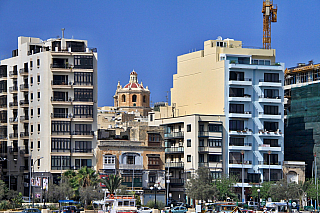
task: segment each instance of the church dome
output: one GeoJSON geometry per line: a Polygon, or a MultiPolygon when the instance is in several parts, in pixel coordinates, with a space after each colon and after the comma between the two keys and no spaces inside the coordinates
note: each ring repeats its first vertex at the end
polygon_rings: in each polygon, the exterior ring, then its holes
{"type": "Polygon", "coordinates": [[[130,79],[129,83],[124,86],[124,88],[133,88],[140,89],[144,89],[143,85],[138,83],[137,75],[139,75],[133,70],[130,74],[130,79]]]}

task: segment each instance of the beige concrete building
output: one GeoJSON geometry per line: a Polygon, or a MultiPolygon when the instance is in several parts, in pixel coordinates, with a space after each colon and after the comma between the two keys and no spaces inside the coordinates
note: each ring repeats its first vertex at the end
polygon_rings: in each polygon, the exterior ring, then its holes
{"type": "MultiPolygon", "coordinates": [[[[251,187],[251,183],[259,183],[263,181],[270,181],[282,179],[283,143],[283,86],[284,64],[276,63],[274,49],[262,49],[244,48],[241,41],[219,38],[215,40],[205,41],[203,50],[182,55],[177,57],[177,73],[173,77],[173,87],[171,91],[171,107],[160,107],[160,112],[149,113],[149,125],[163,125],[165,129],[165,140],[167,151],[174,147],[171,138],[172,134],[180,135],[179,144],[183,149],[182,156],[186,159],[186,154],[193,156],[194,163],[192,167],[188,161],[182,168],[188,172],[191,168],[196,169],[201,165],[207,165],[216,177],[216,172],[235,175],[240,180],[237,184],[239,196],[245,201],[245,188],[251,187]],[[221,143],[210,143],[217,138],[211,134],[216,130],[214,125],[208,126],[217,121],[221,121],[222,130],[219,130],[221,143]],[[218,164],[219,158],[211,157],[218,154],[216,147],[220,145],[220,153],[223,165],[218,164]],[[201,117],[208,116],[207,124],[201,122],[201,117]],[[190,125],[191,129],[190,133],[184,129],[190,125]],[[188,122],[189,117],[199,118],[188,122]],[[191,148],[188,148],[188,140],[191,140],[191,148]],[[210,164],[210,160],[217,164],[210,164]],[[196,137],[189,138],[191,134],[196,137]],[[216,170],[220,165],[221,169],[216,170]],[[210,148],[215,145],[215,149],[210,148]]],[[[170,159],[170,153],[166,152],[166,159],[170,159]]],[[[170,171],[172,164],[167,164],[170,171]]],[[[177,169],[173,166],[172,171],[177,169]]]]}
{"type": "Polygon", "coordinates": [[[284,176],[283,177],[289,182],[296,182],[297,184],[300,182],[304,183],[305,181],[305,176],[306,166],[305,162],[301,161],[284,161],[283,164],[283,172],[284,176]]]}
{"type": "Polygon", "coordinates": [[[138,74],[134,71],[133,70],[130,74],[130,78],[129,83],[122,87],[118,81],[118,83],[116,92],[114,96],[114,107],[115,107],[119,110],[123,110],[129,112],[139,112],[141,116],[147,116],[149,111],[151,111],[150,106],[150,92],[148,88],[148,85],[145,89],[142,82],[139,85],[138,81],[138,77],[137,79],[138,74]]]}

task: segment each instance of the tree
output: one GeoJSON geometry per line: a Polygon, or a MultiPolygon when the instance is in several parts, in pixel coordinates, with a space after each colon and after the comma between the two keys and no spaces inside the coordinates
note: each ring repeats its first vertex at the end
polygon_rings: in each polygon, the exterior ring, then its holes
{"type": "Polygon", "coordinates": [[[196,172],[196,177],[193,177],[187,184],[187,193],[190,198],[200,200],[209,200],[209,199],[213,200],[213,198],[217,193],[216,187],[213,183],[211,174],[209,169],[204,167],[200,167],[196,172]]]}
{"type": "Polygon", "coordinates": [[[109,174],[109,176],[102,179],[101,182],[105,185],[108,190],[110,194],[114,194],[117,188],[118,189],[120,187],[122,180],[122,178],[116,175],[111,174],[110,176],[109,174]]]}
{"type": "Polygon", "coordinates": [[[102,190],[98,187],[96,188],[92,186],[89,186],[85,187],[80,187],[79,191],[80,193],[80,201],[85,204],[85,208],[87,208],[87,205],[91,203],[92,200],[99,200],[103,198],[103,194],[102,190]]]}
{"type": "Polygon", "coordinates": [[[263,182],[259,187],[253,186],[251,189],[251,195],[252,197],[256,197],[257,199],[258,195],[257,189],[259,188],[260,190],[260,198],[263,199],[267,200],[267,199],[272,196],[271,195],[269,191],[270,188],[273,183],[274,185],[274,182],[268,182],[270,181],[266,182],[263,182]]]}
{"type": "Polygon", "coordinates": [[[2,200],[5,196],[8,190],[4,182],[5,181],[0,180],[0,200],[2,200]]]}
{"type": "Polygon", "coordinates": [[[235,176],[231,176],[231,174],[229,177],[224,175],[220,178],[215,180],[214,184],[216,185],[217,191],[217,200],[226,200],[228,197],[232,199],[236,198],[236,194],[234,192],[234,187],[233,187],[236,182],[236,180],[235,176]]]}
{"type": "Polygon", "coordinates": [[[59,201],[57,200],[65,200],[67,196],[69,198],[75,197],[74,196],[75,192],[74,191],[70,185],[67,178],[63,176],[59,184],[60,185],[49,183],[48,189],[49,193],[47,193],[47,197],[49,201],[54,203],[57,202],[59,201]]]}
{"type": "Polygon", "coordinates": [[[283,199],[286,199],[287,201],[291,199],[300,199],[301,197],[304,193],[302,187],[302,185],[295,182],[288,183],[286,179],[281,179],[283,180],[278,181],[274,184],[270,186],[269,192],[271,196],[274,201],[279,201],[283,199]]]}
{"type": "MultiPolygon", "coordinates": [[[[305,193],[306,191],[307,197],[308,197],[312,199],[316,199],[317,197],[317,187],[315,185],[315,179],[309,179],[305,181],[302,187],[304,191],[305,193]]],[[[318,184],[318,188],[319,190],[319,186],[318,184]]]]}

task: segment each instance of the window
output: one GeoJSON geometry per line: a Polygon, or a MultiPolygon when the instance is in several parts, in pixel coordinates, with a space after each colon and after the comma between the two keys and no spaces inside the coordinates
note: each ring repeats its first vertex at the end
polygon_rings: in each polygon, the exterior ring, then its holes
{"type": "Polygon", "coordinates": [[[150,114],[150,121],[153,121],[153,114],[150,114]]]}
{"type": "Polygon", "coordinates": [[[40,64],[40,59],[37,59],[37,65],[39,68],[40,64]]]}
{"type": "Polygon", "coordinates": [[[52,133],[57,134],[62,134],[62,135],[66,134],[70,134],[71,128],[71,123],[67,121],[52,121],[51,129],[52,133]]]}
{"type": "Polygon", "coordinates": [[[240,72],[230,71],[230,73],[229,80],[240,81],[244,81],[244,72],[240,72]]]}
{"type": "Polygon", "coordinates": [[[113,155],[104,155],[104,164],[115,164],[115,156],[113,155]]]}
{"type": "Polygon", "coordinates": [[[38,118],[40,115],[40,108],[38,108],[38,118]]]}
{"type": "Polygon", "coordinates": [[[244,97],[244,88],[229,88],[229,97],[244,97]]]}
{"type": "Polygon", "coordinates": [[[271,63],[271,61],[269,60],[257,59],[253,59],[252,62],[252,64],[257,65],[270,65],[271,63]]]}
{"type": "Polygon", "coordinates": [[[146,95],[144,95],[143,98],[143,102],[146,103],[146,95]]]}
{"type": "Polygon", "coordinates": [[[92,141],[75,141],[75,147],[74,152],[79,153],[91,153],[92,151],[92,141]]]}
{"type": "Polygon", "coordinates": [[[53,94],[53,99],[51,100],[56,101],[71,101],[71,99],[68,100],[68,92],[58,92],[54,91],[53,94]]]}
{"type": "Polygon", "coordinates": [[[187,162],[191,162],[191,155],[187,155],[187,162]]]}
{"type": "Polygon", "coordinates": [[[74,100],[76,101],[93,102],[93,90],[91,89],[74,89],[74,100]]]}
{"type": "Polygon", "coordinates": [[[74,68],[79,69],[93,69],[93,56],[74,56],[74,68]]]}
{"type": "Polygon", "coordinates": [[[77,85],[93,85],[93,73],[91,72],[75,72],[74,75],[74,84],[77,85]]]}
{"type": "Polygon", "coordinates": [[[30,98],[32,102],[33,99],[33,93],[30,93],[30,98]]]}
{"type": "Polygon", "coordinates": [[[33,125],[31,123],[30,127],[30,131],[33,132],[33,125]]]}
{"type": "Polygon", "coordinates": [[[33,149],[33,141],[31,141],[30,146],[31,149],[33,149]]]}
{"type": "Polygon", "coordinates": [[[74,117],[77,118],[93,118],[93,106],[91,105],[74,105],[74,117]]]}
{"type": "Polygon", "coordinates": [[[216,45],[218,47],[226,47],[226,43],[224,42],[217,42],[216,45]]]}
{"type": "Polygon", "coordinates": [[[279,147],[278,142],[278,140],[276,139],[264,139],[263,142],[263,144],[267,144],[271,146],[269,147],[279,147]]]}
{"type": "Polygon", "coordinates": [[[156,166],[160,165],[160,157],[148,157],[148,165],[158,165],[156,166]]]}
{"type": "Polygon", "coordinates": [[[264,82],[280,82],[279,77],[279,73],[264,73],[264,82]]]}
{"type": "Polygon", "coordinates": [[[75,169],[79,169],[86,166],[86,167],[91,168],[92,166],[92,160],[90,159],[75,159],[75,169]]]}
{"type": "Polygon", "coordinates": [[[38,159],[37,163],[38,165],[38,167],[40,167],[40,163],[41,159],[38,159]]]}
{"type": "Polygon", "coordinates": [[[230,104],[229,107],[229,113],[239,113],[243,114],[244,112],[244,104],[230,104]]]}
{"type": "Polygon", "coordinates": [[[278,122],[269,122],[265,121],[264,124],[264,129],[267,131],[276,132],[278,129],[278,122]]]}
{"type": "Polygon", "coordinates": [[[92,128],[92,124],[75,124],[75,131],[72,133],[75,135],[93,135],[92,128]]]}
{"type": "Polygon", "coordinates": [[[214,155],[210,154],[209,156],[208,154],[208,161],[211,162],[220,162],[222,160],[222,156],[220,155],[214,155]]]}
{"type": "Polygon", "coordinates": [[[269,165],[269,162],[271,166],[272,165],[277,165],[279,164],[278,159],[278,155],[276,154],[272,154],[264,153],[263,156],[264,160],[264,164],[265,164],[269,165]],[[270,158],[270,162],[269,161],[269,156],[270,158]]]}
{"type": "Polygon", "coordinates": [[[30,109],[30,115],[33,116],[33,109],[30,109]]]}
{"type": "Polygon", "coordinates": [[[40,75],[37,75],[37,83],[40,83],[40,75]]]}
{"type": "Polygon", "coordinates": [[[222,141],[222,139],[208,139],[208,146],[211,147],[221,147],[222,141]]]}
{"type": "Polygon", "coordinates": [[[222,132],[222,125],[220,124],[209,124],[208,126],[209,132],[222,132]]]}
{"type": "Polygon", "coordinates": [[[54,109],[53,116],[55,118],[66,118],[70,117],[68,115],[68,108],[54,108],[53,111],[54,109]]]}
{"type": "Polygon", "coordinates": [[[230,120],[229,123],[229,130],[235,131],[240,130],[240,131],[244,130],[244,121],[242,120],[230,120]]]}
{"type": "Polygon", "coordinates": [[[148,145],[151,146],[160,146],[160,138],[161,138],[160,134],[154,133],[148,133],[148,145]]]}
{"type": "Polygon", "coordinates": [[[279,115],[279,113],[278,106],[276,106],[264,105],[264,114],[273,115],[279,115]]]}
{"type": "Polygon", "coordinates": [[[30,69],[32,69],[33,65],[33,61],[30,61],[30,69]]]}
{"type": "Polygon", "coordinates": [[[191,139],[188,139],[187,142],[187,147],[191,147],[191,139]]]}
{"type": "Polygon", "coordinates": [[[122,95],[122,102],[126,102],[126,96],[124,95],[122,95]]]}
{"type": "Polygon", "coordinates": [[[204,147],[204,139],[199,139],[199,147],[204,147]]]}
{"type": "Polygon", "coordinates": [[[132,97],[132,102],[136,102],[137,101],[137,97],[138,96],[134,95],[132,97]]]}
{"type": "Polygon", "coordinates": [[[133,155],[128,155],[127,158],[127,164],[135,164],[135,156],[133,155]]]}
{"type": "Polygon", "coordinates": [[[40,124],[38,124],[38,132],[40,132],[40,124]]]}
{"type": "Polygon", "coordinates": [[[51,151],[54,152],[70,152],[71,146],[71,139],[67,138],[52,138],[51,141],[51,151]]]}
{"type": "Polygon", "coordinates": [[[66,170],[70,169],[70,167],[71,157],[69,156],[51,156],[51,169],[54,170],[66,170]]]}
{"type": "Polygon", "coordinates": [[[37,148],[40,149],[41,144],[39,140],[38,142],[38,144],[37,148]]]}
{"type": "Polygon", "coordinates": [[[279,95],[279,90],[275,89],[265,89],[264,92],[264,98],[280,98],[279,95]]]}
{"type": "Polygon", "coordinates": [[[229,145],[232,146],[244,146],[244,138],[240,138],[230,137],[230,140],[229,145]]]}
{"type": "Polygon", "coordinates": [[[199,154],[199,162],[202,163],[204,162],[204,154],[199,154]]]}
{"type": "Polygon", "coordinates": [[[40,99],[40,92],[37,93],[37,98],[40,99]]]}
{"type": "Polygon", "coordinates": [[[188,124],[187,127],[187,132],[191,132],[191,124],[188,124]]]}

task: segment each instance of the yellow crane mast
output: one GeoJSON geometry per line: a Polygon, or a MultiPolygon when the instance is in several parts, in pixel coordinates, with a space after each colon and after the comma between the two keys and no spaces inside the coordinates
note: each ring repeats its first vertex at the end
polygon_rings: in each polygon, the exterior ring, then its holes
{"type": "Polygon", "coordinates": [[[263,0],[263,6],[262,10],[263,16],[263,48],[266,49],[271,49],[271,22],[277,22],[277,5],[273,5],[273,1],[271,0],[263,0]]]}

